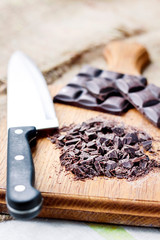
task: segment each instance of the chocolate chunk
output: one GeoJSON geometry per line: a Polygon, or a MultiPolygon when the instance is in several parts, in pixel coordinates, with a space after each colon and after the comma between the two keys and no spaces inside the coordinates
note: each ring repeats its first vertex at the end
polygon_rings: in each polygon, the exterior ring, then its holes
{"type": "Polygon", "coordinates": [[[144,155],[144,152],[141,150],[137,150],[139,151],[135,151],[135,156],[138,156],[139,157],[144,155]]]}
{"type": "Polygon", "coordinates": [[[132,141],[132,138],[128,136],[124,136],[123,141],[123,146],[125,144],[130,145],[132,141]]]}
{"type": "Polygon", "coordinates": [[[130,160],[134,163],[140,162],[142,160],[147,160],[147,159],[146,155],[141,155],[143,156],[133,158],[133,159],[130,160]]]}
{"type": "Polygon", "coordinates": [[[94,158],[89,156],[86,160],[81,160],[79,163],[83,165],[93,164],[94,158]]]}
{"type": "Polygon", "coordinates": [[[76,132],[77,133],[80,129],[81,125],[80,124],[76,125],[74,128],[73,126],[73,130],[72,128],[70,132],[75,133],[76,132]]]}
{"type": "Polygon", "coordinates": [[[64,140],[65,136],[64,135],[60,135],[58,138],[59,142],[60,141],[64,140]]]}
{"type": "Polygon", "coordinates": [[[89,140],[92,140],[97,138],[97,134],[94,132],[87,132],[86,130],[85,134],[88,136],[89,140]]]}
{"type": "Polygon", "coordinates": [[[133,162],[128,159],[124,159],[120,161],[122,162],[121,163],[123,167],[128,169],[132,168],[133,164],[133,162]]]}
{"type": "Polygon", "coordinates": [[[115,161],[109,160],[107,161],[106,170],[111,170],[116,168],[117,164],[115,161]]]}
{"type": "Polygon", "coordinates": [[[85,152],[81,152],[81,154],[79,156],[83,159],[88,159],[89,155],[90,157],[89,153],[85,152]]]}
{"type": "Polygon", "coordinates": [[[104,141],[105,146],[112,146],[114,142],[114,139],[115,135],[113,134],[106,134],[106,138],[105,143],[104,141]]]}
{"type": "Polygon", "coordinates": [[[135,153],[138,149],[134,147],[129,145],[125,145],[123,148],[123,149],[126,153],[130,155],[130,157],[134,157],[135,155],[135,153]]]}
{"type": "Polygon", "coordinates": [[[94,164],[96,170],[98,174],[99,175],[103,174],[104,171],[101,166],[99,160],[99,158],[96,158],[94,164]]]}
{"type": "Polygon", "coordinates": [[[152,146],[152,140],[150,140],[142,142],[143,147],[147,152],[152,146]]]}
{"type": "Polygon", "coordinates": [[[114,140],[114,144],[116,148],[121,149],[123,147],[123,143],[122,139],[118,136],[115,136],[114,140]]]}
{"type": "Polygon", "coordinates": [[[130,144],[134,144],[138,142],[138,137],[137,132],[130,132],[132,133],[128,133],[126,134],[124,139],[126,139],[126,142],[125,143],[129,145],[130,144]]]}
{"type": "Polygon", "coordinates": [[[66,136],[66,140],[71,140],[75,138],[75,137],[71,135],[67,135],[69,136],[66,136]]]}
{"type": "Polygon", "coordinates": [[[106,141],[106,138],[104,137],[100,137],[99,142],[100,140],[101,145],[102,144],[106,141]]]}
{"type": "Polygon", "coordinates": [[[100,146],[98,148],[98,153],[100,153],[103,157],[106,152],[106,150],[100,146]]]}
{"type": "Polygon", "coordinates": [[[83,178],[85,174],[85,173],[80,167],[76,166],[76,167],[72,169],[72,171],[75,175],[76,173],[76,176],[83,179],[83,178]]]}
{"type": "Polygon", "coordinates": [[[136,176],[136,175],[138,171],[136,167],[134,166],[131,170],[130,175],[136,176]]]}
{"type": "Polygon", "coordinates": [[[90,153],[91,155],[95,155],[98,156],[99,154],[98,150],[94,150],[93,152],[91,149],[90,153]]]}
{"type": "Polygon", "coordinates": [[[87,147],[90,148],[92,148],[97,149],[97,145],[95,141],[91,141],[87,143],[87,147]]]}
{"type": "Polygon", "coordinates": [[[112,140],[108,138],[109,139],[106,139],[104,143],[105,143],[105,146],[109,146],[113,145],[113,140],[112,140]]]}
{"type": "Polygon", "coordinates": [[[107,158],[110,159],[118,159],[117,151],[113,149],[114,150],[110,150],[106,155],[107,158]]]}
{"type": "Polygon", "coordinates": [[[83,122],[81,128],[80,126],[79,132],[83,132],[87,130],[87,124],[83,122]]]}
{"type": "Polygon", "coordinates": [[[124,175],[125,174],[127,173],[127,169],[125,169],[123,167],[120,167],[120,166],[116,167],[114,171],[115,171],[116,176],[120,176],[118,178],[123,178],[124,175]],[[121,176],[121,177],[120,177],[121,176]]]}
{"type": "Polygon", "coordinates": [[[140,168],[145,169],[146,169],[147,165],[147,161],[140,161],[139,166],[140,168]]]}
{"type": "Polygon", "coordinates": [[[114,127],[113,129],[112,127],[112,131],[117,135],[120,136],[120,137],[124,135],[124,128],[122,127],[114,127]]]}
{"type": "Polygon", "coordinates": [[[74,138],[74,139],[66,141],[66,146],[74,144],[76,144],[76,143],[81,141],[81,139],[79,138],[74,138]]]}

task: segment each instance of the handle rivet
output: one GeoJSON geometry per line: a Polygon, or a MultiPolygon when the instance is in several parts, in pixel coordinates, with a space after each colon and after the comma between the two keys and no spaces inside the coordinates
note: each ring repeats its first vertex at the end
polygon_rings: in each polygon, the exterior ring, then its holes
{"type": "Polygon", "coordinates": [[[21,192],[25,190],[25,186],[23,185],[16,185],[14,189],[16,190],[14,191],[21,192]]]}
{"type": "Polygon", "coordinates": [[[16,129],[15,132],[17,134],[22,134],[23,132],[23,130],[21,129],[16,129]]]}
{"type": "Polygon", "coordinates": [[[24,156],[22,155],[16,155],[15,158],[15,160],[23,160],[24,158],[24,156]]]}

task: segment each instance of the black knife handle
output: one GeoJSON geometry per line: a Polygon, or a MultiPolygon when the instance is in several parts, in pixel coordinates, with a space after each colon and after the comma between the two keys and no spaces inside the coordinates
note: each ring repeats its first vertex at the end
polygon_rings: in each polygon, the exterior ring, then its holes
{"type": "Polygon", "coordinates": [[[33,187],[34,183],[35,174],[33,161],[30,146],[31,142],[36,139],[36,131],[35,127],[21,127],[17,128],[10,128],[8,131],[8,142],[7,165],[7,190],[6,197],[7,205],[9,212],[13,217],[21,219],[29,219],[37,216],[41,209],[42,201],[42,197],[40,192],[33,187]]]}

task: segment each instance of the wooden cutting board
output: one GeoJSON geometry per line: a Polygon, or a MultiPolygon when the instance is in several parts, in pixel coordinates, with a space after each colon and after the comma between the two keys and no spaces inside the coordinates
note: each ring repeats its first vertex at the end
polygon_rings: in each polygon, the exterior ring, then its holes
{"type": "MultiPolygon", "coordinates": [[[[109,179],[105,177],[96,177],[92,180],[76,181],[71,173],[66,172],[60,165],[59,156],[59,150],[46,138],[41,138],[37,140],[36,148],[32,149],[36,175],[35,185],[42,193],[44,199],[43,208],[39,216],[40,217],[56,218],[110,223],[147,226],[160,226],[160,170],[156,169],[145,176],[138,179],[139,180],[129,182],[123,179],[109,179]]],[[[100,115],[108,119],[113,119],[146,131],[155,138],[154,145],[155,148],[160,147],[160,130],[155,127],[147,120],[135,109],[130,110],[121,117],[89,110],[82,109],[61,104],[55,104],[55,109],[60,125],[75,123],[80,123],[93,117],[100,115]]],[[[116,42],[112,42],[105,50],[105,55],[109,63],[110,69],[133,74],[138,74],[148,61],[148,55],[144,47],[138,44],[127,44],[116,42]]],[[[7,145],[7,140],[6,119],[0,125],[0,212],[7,213],[5,200],[7,145]]],[[[62,87],[57,84],[48,87],[53,97],[62,87]]]]}

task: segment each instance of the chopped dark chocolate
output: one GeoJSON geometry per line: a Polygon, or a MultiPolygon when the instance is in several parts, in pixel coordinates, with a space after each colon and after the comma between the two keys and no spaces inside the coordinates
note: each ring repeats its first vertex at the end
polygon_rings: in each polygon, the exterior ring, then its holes
{"type": "Polygon", "coordinates": [[[119,161],[119,164],[123,166],[124,168],[131,169],[133,165],[133,162],[128,158],[124,159],[123,159],[119,161]]]}
{"type": "Polygon", "coordinates": [[[132,133],[127,133],[125,137],[126,138],[131,139],[128,141],[130,142],[125,144],[134,144],[138,142],[138,137],[137,132],[130,132],[132,133]]]}
{"type": "Polygon", "coordinates": [[[76,144],[76,143],[81,141],[81,139],[79,138],[74,138],[71,140],[66,141],[66,146],[74,144],[76,144]]]}
{"type": "Polygon", "coordinates": [[[147,151],[151,149],[152,145],[152,140],[147,140],[149,141],[142,142],[143,148],[147,151]]]}
{"type": "Polygon", "coordinates": [[[113,129],[112,127],[112,131],[117,135],[120,136],[120,137],[124,135],[124,128],[122,127],[114,127],[113,129]]]}
{"type": "Polygon", "coordinates": [[[66,137],[63,135],[62,135],[58,137],[58,140],[61,141],[66,137]]]}
{"type": "Polygon", "coordinates": [[[90,148],[92,148],[97,149],[97,145],[95,141],[91,141],[87,143],[87,147],[90,148]]]}
{"type": "Polygon", "coordinates": [[[139,162],[139,167],[143,169],[146,169],[147,165],[147,161],[142,160],[142,161],[139,162]]]}
{"type": "Polygon", "coordinates": [[[104,169],[101,167],[98,156],[97,158],[95,158],[94,166],[95,166],[96,171],[98,174],[99,175],[103,174],[104,173],[104,169]]]}
{"type": "Polygon", "coordinates": [[[118,136],[115,136],[114,140],[114,144],[115,148],[121,149],[123,147],[123,143],[122,139],[118,136]]]}
{"type": "Polygon", "coordinates": [[[139,151],[135,151],[135,156],[139,156],[138,157],[145,155],[144,154],[143,150],[137,150],[139,151]]]}
{"type": "Polygon", "coordinates": [[[138,149],[133,146],[128,145],[124,145],[123,149],[124,151],[125,152],[131,156],[129,157],[134,157],[135,155],[135,153],[138,149]]]}
{"type": "Polygon", "coordinates": [[[115,161],[109,160],[107,162],[106,168],[107,170],[111,170],[116,168],[117,164],[115,161]]]}
{"type": "Polygon", "coordinates": [[[112,150],[110,150],[106,155],[107,158],[110,159],[118,159],[117,151],[114,149],[112,150]]]}
{"type": "Polygon", "coordinates": [[[57,147],[61,150],[60,161],[62,166],[64,166],[66,171],[71,171],[75,176],[76,180],[80,180],[90,178],[97,176],[114,177],[127,179],[130,181],[148,173],[150,171],[155,167],[160,167],[160,163],[155,160],[150,158],[151,156],[156,154],[155,150],[153,149],[151,137],[147,133],[136,130],[128,126],[121,126],[114,121],[110,122],[102,118],[95,118],[77,125],[70,125],[70,127],[63,127],[50,138],[51,142],[56,144],[57,147]],[[147,151],[151,152],[149,157],[146,153],[147,151]]]}

